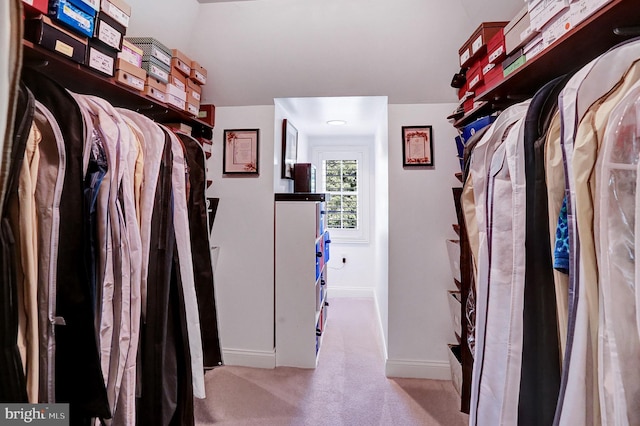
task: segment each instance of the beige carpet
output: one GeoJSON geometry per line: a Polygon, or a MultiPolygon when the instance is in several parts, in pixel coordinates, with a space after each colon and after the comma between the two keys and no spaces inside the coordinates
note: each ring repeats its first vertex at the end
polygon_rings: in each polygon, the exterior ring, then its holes
{"type": "Polygon", "coordinates": [[[281,367],[271,370],[226,366],[208,372],[206,376],[207,400],[196,400],[196,425],[244,425],[279,426],[283,425],[336,426],[375,426],[428,426],[433,425],[462,426],[468,423],[468,416],[459,413],[459,398],[450,382],[418,379],[387,379],[384,374],[384,361],[372,299],[332,298],[330,302],[327,326],[320,354],[318,369],[313,370],[281,367]]]}

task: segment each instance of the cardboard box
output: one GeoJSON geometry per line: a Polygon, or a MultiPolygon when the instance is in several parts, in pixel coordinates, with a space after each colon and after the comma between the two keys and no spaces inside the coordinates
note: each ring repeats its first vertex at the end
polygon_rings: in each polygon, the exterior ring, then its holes
{"type": "Polygon", "coordinates": [[[190,126],[184,123],[161,123],[165,126],[171,129],[172,129],[191,135],[192,131],[192,126],[190,126]]]}
{"type": "Polygon", "coordinates": [[[92,8],[97,12],[100,10],[100,0],[80,0],[92,8]]]}
{"type": "Polygon", "coordinates": [[[542,33],[540,34],[526,45],[523,48],[523,52],[526,57],[528,61],[535,57],[547,47],[547,44],[544,42],[542,33]]]}
{"type": "Polygon", "coordinates": [[[488,90],[494,87],[502,81],[504,80],[504,75],[502,66],[495,64],[495,66],[484,75],[484,87],[483,91],[488,90]]]}
{"type": "Polygon", "coordinates": [[[115,75],[115,79],[118,83],[131,88],[144,92],[145,88],[145,80],[134,75],[129,73],[122,69],[117,69],[115,75]]]}
{"type": "Polygon", "coordinates": [[[187,95],[198,101],[199,104],[201,101],[201,97],[202,87],[198,84],[194,82],[190,79],[186,79],[187,89],[187,95]]]}
{"type": "Polygon", "coordinates": [[[579,0],[571,3],[570,7],[571,15],[571,19],[572,27],[579,25],[583,21],[605,5],[611,2],[613,0],[579,0]]]}
{"type": "Polygon", "coordinates": [[[146,81],[145,88],[145,94],[156,100],[162,102],[166,102],[166,84],[163,83],[157,80],[152,77],[148,76],[146,81]]]}
{"type": "Polygon", "coordinates": [[[477,88],[484,80],[482,70],[488,62],[486,57],[481,60],[475,62],[467,72],[467,79],[469,91],[470,90],[478,89],[477,88]]]}
{"type": "Polygon", "coordinates": [[[95,10],[85,3],[79,0],[54,0],[50,2],[49,15],[75,32],[84,36],[93,37],[95,22],[95,10]]]}
{"type": "Polygon", "coordinates": [[[201,104],[199,109],[198,118],[210,125],[211,127],[215,127],[215,106],[212,104],[201,104]]]}
{"type": "Polygon", "coordinates": [[[113,77],[115,73],[115,64],[117,57],[117,53],[113,50],[91,40],[89,42],[85,63],[85,65],[91,69],[99,72],[109,77],[113,77]]]}
{"type": "Polygon", "coordinates": [[[59,53],[78,63],[84,63],[86,54],[88,39],[77,35],[68,30],[57,25],[47,16],[41,15],[38,18],[25,20],[24,38],[47,49],[59,53]]]}
{"type": "Polygon", "coordinates": [[[171,65],[182,73],[186,76],[189,77],[191,73],[191,65],[193,61],[184,53],[177,49],[172,49],[172,61],[171,65]]]}
{"type": "Polygon", "coordinates": [[[196,61],[192,61],[191,65],[191,69],[190,78],[194,81],[202,85],[206,84],[207,76],[207,70],[203,67],[196,61]]]}
{"type": "Polygon", "coordinates": [[[100,10],[111,17],[126,28],[128,28],[129,24],[129,20],[131,15],[131,7],[127,3],[122,0],[102,0],[100,10]]]}
{"type": "Polygon", "coordinates": [[[160,62],[167,72],[169,72],[171,68],[172,54],[171,50],[161,43],[156,39],[149,37],[127,37],[126,39],[138,47],[143,50],[143,61],[149,61],[153,58],[160,62]]]}
{"type": "Polygon", "coordinates": [[[149,61],[142,61],[142,68],[146,70],[149,76],[151,76],[161,81],[165,84],[169,82],[169,73],[155,57],[151,57],[149,61]]]}
{"type": "Polygon", "coordinates": [[[39,13],[48,14],[48,0],[23,0],[25,7],[25,11],[35,14],[35,13],[39,13]]]}
{"type": "Polygon", "coordinates": [[[511,63],[506,67],[504,67],[504,62],[503,65],[503,75],[505,78],[512,73],[522,66],[526,63],[526,58],[524,54],[522,54],[522,55],[516,58],[516,60],[511,63]]]}
{"type": "Polygon", "coordinates": [[[186,92],[182,90],[178,87],[170,83],[166,85],[166,91],[167,95],[171,95],[183,101],[184,102],[186,102],[187,97],[186,96],[186,92]]]}
{"type": "Polygon", "coordinates": [[[138,67],[142,67],[143,50],[136,46],[132,43],[125,39],[124,39],[122,43],[122,49],[118,56],[120,58],[138,67]]]}
{"type": "Polygon", "coordinates": [[[452,277],[458,281],[461,281],[460,264],[460,240],[446,240],[446,246],[450,264],[450,268],[452,275],[452,277]]]}
{"type": "Polygon", "coordinates": [[[118,51],[122,50],[122,46],[125,33],[126,35],[126,28],[104,13],[101,12],[97,15],[96,20],[94,38],[109,47],[118,51]]]}
{"type": "Polygon", "coordinates": [[[185,107],[186,112],[195,117],[197,117],[199,113],[199,103],[195,104],[188,102],[186,102],[186,109],[185,107]]]}
{"type": "Polygon", "coordinates": [[[527,8],[525,6],[504,29],[505,41],[505,55],[511,55],[516,50],[532,39],[538,32],[533,30],[530,24],[530,19],[527,8]]]}
{"type": "Polygon", "coordinates": [[[463,45],[459,50],[460,63],[461,67],[467,67],[475,59],[485,52],[487,42],[501,29],[505,27],[509,22],[484,22],[478,27],[467,41],[463,45]]]}
{"type": "Polygon", "coordinates": [[[138,67],[125,60],[121,58],[116,58],[116,70],[121,70],[142,80],[144,85],[147,78],[147,74],[145,70],[140,67],[138,67]]]}
{"type": "Polygon", "coordinates": [[[531,27],[537,31],[541,31],[544,26],[560,13],[569,8],[570,0],[544,0],[529,12],[530,16],[531,27]]]}
{"type": "Polygon", "coordinates": [[[181,90],[186,92],[187,90],[187,84],[188,78],[181,73],[175,68],[172,68],[169,77],[169,83],[174,85],[176,86],[181,90]]]}
{"type": "Polygon", "coordinates": [[[166,103],[184,111],[186,108],[186,101],[172,94],[168,93],[166,95],[166,103]]]}
{"type": "Polygon", "coordinates": [[[491,38],[487,44],[487,52],[488,62],[491,64],[499,64],[503,60],[506,55],[505,43],[504,34],[504,30],[500,29],[498,33],[497,33],[491,38]]]}
{"type": "Polygon", "coordinates": [[[448,297],[450,313],[454,332],[459,341],[462,329],[461,318],[462,313],[461,298],[461,291],[454,291],[448,290],[448,297]]]}

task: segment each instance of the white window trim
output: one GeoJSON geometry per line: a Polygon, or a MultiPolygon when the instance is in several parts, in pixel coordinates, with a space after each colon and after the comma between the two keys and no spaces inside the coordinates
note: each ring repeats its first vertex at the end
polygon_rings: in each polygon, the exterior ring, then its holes
{"type": "Polygon", "coordinates": [[[356,145],[352,146],[314,146],[312,149],[312,161],[315,166],[317,171],[317,187],[319,192],[324,192],[325,184],[322,166],[323,160],[345,160],[354,159],[358,160],[358,208],[359,228],[354,230],[344,229],[330,229],[331,238],[333,242],[354,243],[369,243],[370,239],[371,207],[370,204],[370,178],[369,147],[364,145],[356,145]]]}

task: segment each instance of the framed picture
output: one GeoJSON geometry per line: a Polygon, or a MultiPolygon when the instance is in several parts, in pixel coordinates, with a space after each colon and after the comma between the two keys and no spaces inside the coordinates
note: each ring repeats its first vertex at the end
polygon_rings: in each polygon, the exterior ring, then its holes
{"type": "Polygon", "coordinates": [[[259,133],[259,129],[236,129],[228,130],[224,129],[223,164],[223,174],[258,174],[259,133]]]}
{"type": "Polygon", "coordinates": [[[420,166],[434,166],[433,157],[432,130],[432,126],[402,126],[403,153],[403,167],[420,166]]]}
{"type": "Polygon", "coordinates": [[[297,161],[297,147],[298,131],[290,121],[286,119],[283,120],[282,135],[282,159],[281,178],[286,179],[293,179],[293,170],[294,166],[297,161]]]}

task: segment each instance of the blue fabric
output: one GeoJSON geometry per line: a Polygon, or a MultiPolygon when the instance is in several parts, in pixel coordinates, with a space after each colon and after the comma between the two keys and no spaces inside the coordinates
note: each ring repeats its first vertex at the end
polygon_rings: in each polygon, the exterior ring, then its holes
{"type": "Polygon", "coordinates": [[[569,274],[569,236],[567,220],[567,200],[565,196],[561,209],[558,220],[555,243],[554,254],[554,269],[566,274],[569,274]]]}

